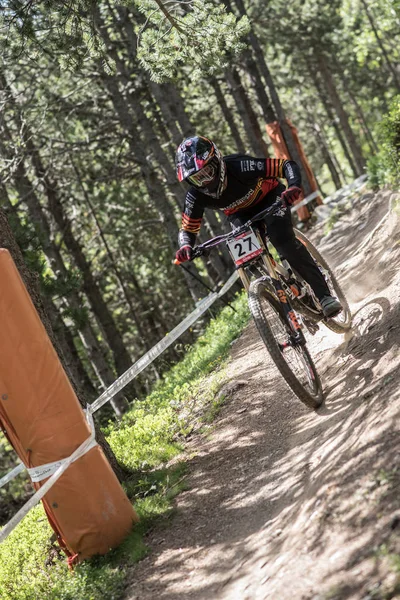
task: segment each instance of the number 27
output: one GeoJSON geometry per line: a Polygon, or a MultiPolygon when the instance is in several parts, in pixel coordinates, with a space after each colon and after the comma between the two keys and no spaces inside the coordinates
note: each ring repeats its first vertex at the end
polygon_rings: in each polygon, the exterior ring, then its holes
{"type": "MultiPolygon", "coordinates": [[[[246,251],[243,249],[242,244],[241,242],[237,242],[234,247],[237,251],[238,253],[238,257],[244,256],[246,253],[246,251]]],[[[252,248],[252,243],[251,236],[249,236],[243,239],[243,243],[247,242],[248,244],[248,252],[250,252],[252,248]]]]}

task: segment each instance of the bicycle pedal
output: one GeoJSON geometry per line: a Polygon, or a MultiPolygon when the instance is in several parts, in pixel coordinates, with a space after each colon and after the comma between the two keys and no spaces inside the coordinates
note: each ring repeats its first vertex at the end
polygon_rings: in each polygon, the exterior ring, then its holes
{"type": "Polygon", "coordinates": [[[327,321],[330,319],[334,318],[340,314],[343,310],[343,308],[340,308],[340,309],[335,312],[334,312],[328,316],[324,316],[324,320],[327,321]]]}

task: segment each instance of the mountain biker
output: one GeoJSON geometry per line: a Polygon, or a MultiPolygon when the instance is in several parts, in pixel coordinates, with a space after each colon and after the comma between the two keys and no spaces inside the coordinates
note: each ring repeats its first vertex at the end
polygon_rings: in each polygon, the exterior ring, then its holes
{"type": "Polygon", "coordinates": [[[196,237],[200,230],[204,209],[209,208],[223,211],[233,227],[240,226],[274,202],[279,195],[283,199],[284,208],[276,215],[268,216],[265,221],[268,236],[280,255],[288,261],[291,266],[312,288],[320,303],[325,317],[331,317],[339,313],[342,307],[338,300],[331,295],[322,273],[304,245],[296,239],[293,229],[290,207],[301,195],[301,179],[300,170],[296,162],[289,160],[262,158],[238,154],[222,156],[216,145],[210,139],[200,136],[193,136],[183,140],[177,150],[176,157],[177,178],[180,182],[184,181],[190,185],[186,195],[179,238],[180,247],[176,254],[176,259],[181,263],[191,259],[196,237]],[[288,188],[279,182],[277,178],[287,178],[288,188]]]}

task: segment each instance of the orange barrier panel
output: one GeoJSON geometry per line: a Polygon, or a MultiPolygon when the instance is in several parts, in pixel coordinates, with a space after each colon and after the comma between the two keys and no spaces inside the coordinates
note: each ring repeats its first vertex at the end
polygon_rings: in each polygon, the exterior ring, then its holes
{"type": "MultiPolygon", "coordinates": [[[[291,158],[282,132],[280,124],[277,120],[276,121],[266,124],[266,130],[272,144],[276,158],[289,159],[291,158]]],[[[297,130],[287,118],[286,122],[291,129],[296,146],[299,153],[310,184],[311,190],[316,192],[318,189],[318,185],[299,138],[297,130]]],[[[297,210],[299,218],[302,221],[306,220],[311,216],[306,205],[297,210]]],[[[321,204],[322,200],[319,196],[316,200],[317,204],[321,204]]],[[[302,198],[297,201],[301,202],[302,198]]]]}
{"type": "MultiPolygon", "coordinates": [[[[0,424],[23,463],[28,467],[36,467],[66,458],[90,436],[90,430],[85,415],[10,255],[7,250],[0,248],[0,424]]],[[[96,445],[70,466],[44,497],[43,502],[46,512],[60,544],[73,564],[93,555],[106,553],[109,549],[117,546],[131,530],[133,524],[139,520],[100,447],[96,445]]],[[[35,483],[36,490],[42,483],[35,483]]]]}

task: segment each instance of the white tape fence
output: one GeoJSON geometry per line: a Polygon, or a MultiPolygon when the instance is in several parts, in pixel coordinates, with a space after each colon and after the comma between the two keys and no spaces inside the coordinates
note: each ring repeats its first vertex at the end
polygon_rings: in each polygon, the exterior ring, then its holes
{"type": "MultiPolygon", "coordinates": [[[[364,174],[351,183],[338,190],[333,194],[324,198],[323,199],[323,205],[327,204],[334,203],[349,196],[355,192],[360,190],[366,185],[368,177],[366,174],[364,174]]],[[[318,189],[317,191],[313,192],[291,208],[291,212],[294,213],[298,210],[297,209],[308,204],[314,200],[318,197],[324,197],[318,189]]]]}

